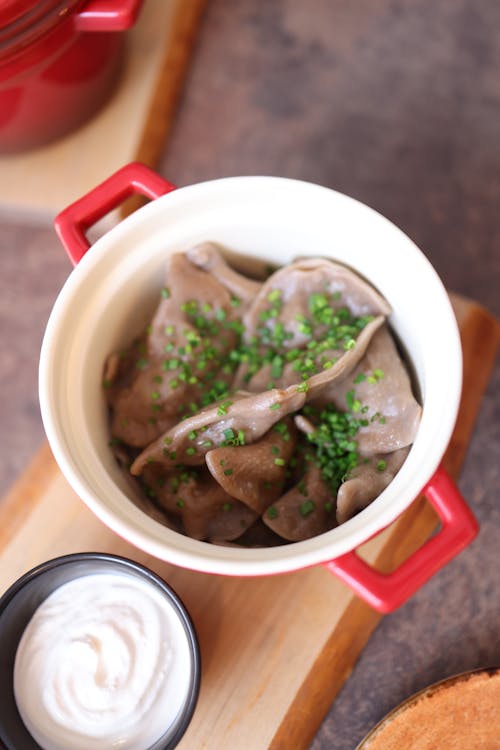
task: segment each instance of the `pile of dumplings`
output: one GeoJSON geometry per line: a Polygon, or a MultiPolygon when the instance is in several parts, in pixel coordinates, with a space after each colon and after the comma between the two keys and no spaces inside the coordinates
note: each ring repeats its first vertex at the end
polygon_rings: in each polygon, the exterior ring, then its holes
{"type": "Polygon", "coordinates": [[[124,350],[110,354],[104,368],[103,385],[110,413],[111,444],[117,459],[138,491],[137,503],[158,521],[193,538],[219,544],[266,546],[303,540],[328,531],[362,510],[384,490],[403,464],[418,429],[422,410],[413,393],[411,381],[387,322],[391,309],[386,300],[367,282],[344,265],[322,258],[300,259],[257,280],[234,269],[217,246],[206,242],[185,252],[168,255],[158,305],[149,326],[124,350]],[[326,426],[339,423],[351,426],[344,454],[326,426]],[[349,468],[333,482],[331,468],[349,468]]]}

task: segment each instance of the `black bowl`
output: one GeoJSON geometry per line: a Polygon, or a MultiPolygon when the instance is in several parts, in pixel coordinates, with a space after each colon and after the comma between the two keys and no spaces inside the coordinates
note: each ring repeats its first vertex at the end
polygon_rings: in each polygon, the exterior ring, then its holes
{"type": "Polygon", "coordinates": [[[144,580],[157,589],[166,597],[177,613],[186,633],[191,655],[192,672],[190,686],[184,707],[173,724],[148,750],[173,750],[187,729],[195,708],[199,692],[201,665],[198,642],[193,624],[182,602],[173,590],[160,578],[147,568],[126,558],[102,553],[78,553],[55,558],[36,567],[17,580],[0,599],[0,682],[1,690],[0,713],[0,749],[5,750],[41,750],[39,745],[28,732],[17,709],[13,688],[13,674],[16,651],[23,632],[38,606],[58,587],[76,578],[94,573],[117,572],[144,580]]]}

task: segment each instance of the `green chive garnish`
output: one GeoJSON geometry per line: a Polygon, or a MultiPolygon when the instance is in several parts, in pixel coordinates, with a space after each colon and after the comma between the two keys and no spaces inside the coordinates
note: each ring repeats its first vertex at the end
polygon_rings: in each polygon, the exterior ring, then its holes
{"type": "Polygon", "coordinates": [[[315,505],[313,501],[309,499],[301,503],[301,504],[299,508],[300,513],[303,517],[307,517],[309,514],[315,510],[315,505]]]}

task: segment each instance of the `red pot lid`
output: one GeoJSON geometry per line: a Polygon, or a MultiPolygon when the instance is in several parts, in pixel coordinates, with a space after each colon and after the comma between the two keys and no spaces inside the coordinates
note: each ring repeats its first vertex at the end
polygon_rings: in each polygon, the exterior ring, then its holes
{"type": "Polygon", "coordinates": [[[87,0],[0,0],[0,55],[9,54],[23,48],[65,19],[68,13],[76,7],[84,4],[87,0]]]}
{"type": "Polygon", "coordinates": [[[56,20],[75,6],[82,3],[82,0],[2,0],[0,3],[0,29],[12,25],[21,30],[38,23],[45,18],[53,16],[56,20]]]}

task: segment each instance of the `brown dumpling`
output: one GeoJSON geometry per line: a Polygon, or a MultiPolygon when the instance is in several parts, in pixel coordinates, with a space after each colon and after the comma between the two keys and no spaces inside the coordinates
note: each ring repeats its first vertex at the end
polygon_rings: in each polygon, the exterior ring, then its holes
{"type": "Polygon", "coordinates": [[[192,538],[201,540],[215,538],[229,541],[237,538],[253,524],[259,515],[226,493],[206,469],[196,470],[180,467],[166,474],[157,464],[151,464],[144,470],[144,479],[153,492],[156,503],[171,514],[181,518],[185,533],[192,538]]]}
{"type": "Polygon", "coordinates": [[[355,415],[367,421],[367,425],[360,427],[355,438],[360,452],[364,457],[380,453],[390,453],[413,443],[419,426],[422,411],[413,394],[409,375],[399,355],[393,337],[385,324],[374,336],[363,358],[349,376],[341,382],[327,387],[322,391],[318,400],[321,403],[331,402],[340,410],[345,410],[348,402],[358,401],[361,410],[355,415]]]}
{"type": "Polygon", "coordinates": [[[258,394],[237,393],[210,408],[206,409],[191,417],[182,421],[147,447],[136,459],[132,465],[131,472],[136,475],[140,474],[146,464],[152,461],[171,467],[173,461],[193,465],[203,464],[207,452],[224,444],[227,439],[228,430],[236,435],[242,432],[245,445],[254,443],[282,418],[300,409],[305,402],[306,394],[298,391],[296,385],[288,389],[282,390],[275,389],[258,394]]]}
{"type": "Polygon", "coordinates": [[[190,262],[196,266],[208,272],[224,286],[241,304],[242,312],[253,302],[261,287],[262,283],[240,273],[235,270],[228,265],[216,245],[210,242],[205,242],[187,250],[186,255],[190,262]]]}
{"type": "Polygon", "coordinates": [[[352,517],[359,511],[366,507],[388,486],[403,464],[409,452],[409,448],[402,448],[390,454],[378,454],[362,461],[351,471],[350,475],[340,487],[337,496],[337,502],[336,517],[339,524],[343,523],[352,517]]]}
{"type": "Polygon", "coordinates": [[[246,345],[252,345],[262,360],[279,339],[280,354],[271,362],[267,361],[259,367],[243,362],[237,372],[235,386],[258,392],[271,386],[283,387],[302,382],[304,371],[297,371],[297,363],[293,356],[294,350],[308,355],[306,375],[319,374],[328,369],[328,380],[340,377],[355,365],[364,352],[371,336],[391,310],[387,302],[375,289],[346,267],[325,259],[311,259],[296,262],[276,272],[263,284],[259,293],[243,319],[245,328],[243,338],[246,345]],[[329,327],[325,320],[337,319],[336,325],[345,327],[345,335],[339,337],[334,347],[322,348],[329,327]],[[332,317],[315,314],[327,307],[332,317]],[[315,300],[316,310],[310,308],[311,300],[315,300]],[[378,319],[377,325],[372,323],[374,318],[378,319]],[[352,326],[347,331],[346,322],[352,326]]]}
{"type": "MultiPolygon", "coordinates": [[[[144,335],[130,350],[119,355],[112,354],[105,367],[104,375],[109,404],[112,408],[112,434],[132,446],[144,447],[183,417],[186,404],[198,403],[209,388],[217,387],[225,391],[233,375],[226,365],[222,370],[222,360],[227,360],[227,353],[233,349],[239,337],[238,325],[245,306],[234,306],[235,299],[231,292],[213,275],[190,262],[187,254],[172,254],[167,258],[165,284],[162,290],[162,297],[153,318],[144,335]]],[[[233,271],[233,276],[240,276],[233,271]]]]}
{"type": "Polygon", "coordinates": [[[296,442],[296,430],[291,418],[279,422],[255,443],[249,445],[221,447],[208,452],[206,456],[206,464],[212,475],[228,494],[242,502],[260,515],[280,495],[287,476],[289,461],[293,454],[296,442]]]}
{"type": "Polygon", "coordinates": [[[262,517],[265,524],[282,538],[291,541],[301,541],[321,534],[336,526],[335,503],[329,489],[321,476],[321,472],[319,467],[311,463],[307,472],[299,483],[269,507],[262,517]]]}

